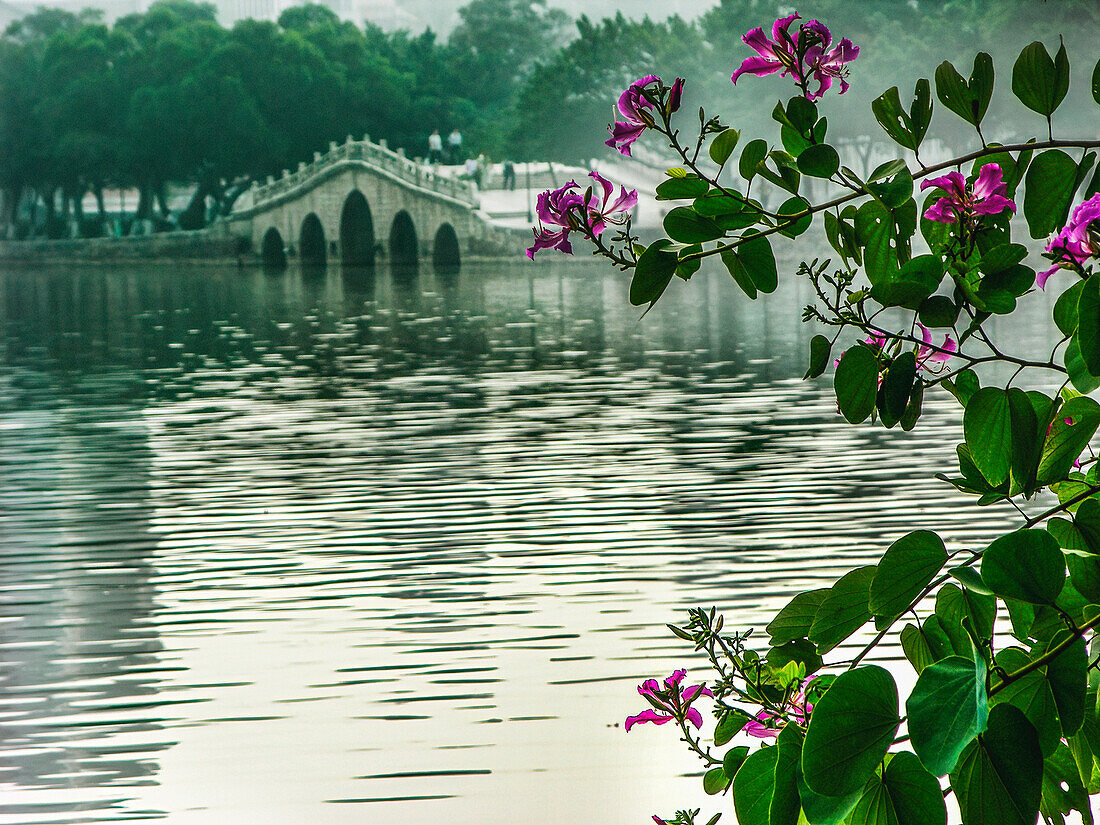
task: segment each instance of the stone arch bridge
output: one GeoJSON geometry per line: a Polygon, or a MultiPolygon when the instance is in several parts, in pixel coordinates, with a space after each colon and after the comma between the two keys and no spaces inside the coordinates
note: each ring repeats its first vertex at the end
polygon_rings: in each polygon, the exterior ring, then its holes
{"type": "Polygon", "coordinates": [[[264,264],[278,266],[297,256],[303,265],[322,265],[335,259],[346,265],[371,267],[380,259],[396,265],[413,266],[425,259],[442,268],[457,267],[465,257],[514,255],[523,247],[516,233],[490,224],[478,210],[477,189],[465,181],[439,176],[427,167],[366,138],[359,142],[349,137],[343,145],[331,144],[327,154],[315,153],[314,160],[263,185],[256,184],[241,196],[228,219],[230,232],[247,240],[264,264]]]}

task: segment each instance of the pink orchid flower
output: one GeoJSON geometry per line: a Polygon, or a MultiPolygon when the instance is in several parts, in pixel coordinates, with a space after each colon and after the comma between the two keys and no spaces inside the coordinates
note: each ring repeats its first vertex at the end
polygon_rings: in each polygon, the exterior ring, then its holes
{"type": "Polygon", "coordinates": [[[772,40],[768,39],[760,27],[749,30],[742,38],[743,42],[757,52],[756,56],[746,58],[730,78],[734,85],[742,74],[765,76],[781,70],[784,77],[790,75],[809,100],[817,100],[830,88],[834,79],[840,80],[842,94],[847,91],[847,64],[856,59],[860,49],[845,38],[832,49],[832,34],[820,21],[812,20],[802,25],[792,34],[789,30],[792,22],[802,18],[796,13],[775,21],[772,27],[772,40]],[[817,81],[818,87],[814,92],[809,89],[811,78],[817,81]]]}
{"type": "Polygon", "coordinates": [[[920,187],[921,191],[935,186],[944,191],[946,197],[941,197],[926,210],[923,216],[927,220],[951,224],[969,221],[978,216],[1002,214],[1006,209],[1016,213],[1016,205],[1007,195],[1007,186],[1003,180],[1003,173],[999,164],[991,163],[982,167],[976,180],[972,186],[968,186],[962,174],[956,171],[942,177],[923,181],[920,187]]]}
{"type": "MultiPolygon", "coordinates": [[[[618,150],[622,155],[631,156],[631,145],[639,138],[646,128],[653,125],[654,119],[649,110],[653,110],[655,105],[644,95],[644,90],[652,84],[660,84],[660,77],[649,75],[635,81],[620,95],[617,105],[618,112],[625,119],[608,126],[610,137],[604,144],[618,150]]],[[[666,106],[669,114],[676,112],[681,104],[684,78],[677,78],[670,90],[666,106]]]]}
{"type": "Polygon", "coordinates": [[[1041,289],[1045,289],[1045,285],[1049,277],[1060,268],[1072,269],[1080,271],[1087,260],[1091,258],[1100,258],[1100,193],[1097,193],[1076,208],[1069,222],[1050,242],[1045,249],[1049,257],[1056,261],[1055,266],[1037,275],[1036,282],[1041,289]]]}
{"type": "Polygon", "coordinates": [[[929,366],[932,364],[941,364],[951,358],[957,351],[957,344],[951,337],[946,335],[943,344],[938,347],[932,347],[932,334],[923,324],[917,323],[922,333],[923,344],[919,345],[916,356],[917,368],[931,372],[937,372],[942,368],[929,366]]]}
{"type": "Polygon", "coordinates": [[[636,724],[649,722],[661,725],[673,720],[690,722],[697,728],[702,728],[702,717],[698,710],[691,707],[692,702],[701,695],[713,698],[713,693],[702,684],[691,686],[681,691],[680,685],[687,675],[685,669],[679,669],[664,680],[663,690],[656,679],[648,679],[637,687],[638,691],[653,707],[626,719],[624,728],[627,732],[636,724]]]}
{"type": "Polygon", "coordinates": [[[527,256],[533,260],[535,253],[542,249],[555,248],[566,254],[573,254],[568,234],[572,231],[583,231],[593,236],[598,236],[604,232],[609,224],[624,224],[626,215],[638,202],[637,190],[628,191],[621,185],[619,196],[613,200],[614,186],[593,170],[589,175],[600,186],[598,191],[591,187],[582,193],[578,183],[572,180],[558,190],[548,190],[538,195],[536,206],[539,224],[534,230],[535,240],[532,246],[527,249],[527,256]]]}

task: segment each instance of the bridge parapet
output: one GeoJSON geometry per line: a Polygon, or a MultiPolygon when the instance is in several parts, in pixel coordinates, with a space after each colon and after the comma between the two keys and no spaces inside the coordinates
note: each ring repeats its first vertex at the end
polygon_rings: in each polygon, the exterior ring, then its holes
{"type": "Polygon", "coordinates": [[[371,142],[368,135],[360,142],[349,137],[345,143],[338,145],[330,144],[330,150],[323,155],[316,153],[313,162],[300,164],[298,169],[292,173],[284,172],[283,176],[252,189],[250,208],[258,207],[299,186],[329,168],[347,160],[360,160],[382,169],[413,185],[451,197],[476,209],[479,203],[476,188],[468,182],[437,174],[430,169],[381,144],[371,142]]]}

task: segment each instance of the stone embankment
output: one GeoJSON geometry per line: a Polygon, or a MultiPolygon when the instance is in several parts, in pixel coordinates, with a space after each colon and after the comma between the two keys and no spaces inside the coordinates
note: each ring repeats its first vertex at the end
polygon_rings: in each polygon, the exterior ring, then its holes
{"type": "Polygon", "coordinates": [[[160,233],[142,236],[52,240],[0,241],[0,263],[52,263],[97,264],[154,260],[169,260],[191,262],[205,262],[222,264],[248,258],[248,250],[244,249],[240,239],[230,236],[220,227],[196,231],[160,233]]]}

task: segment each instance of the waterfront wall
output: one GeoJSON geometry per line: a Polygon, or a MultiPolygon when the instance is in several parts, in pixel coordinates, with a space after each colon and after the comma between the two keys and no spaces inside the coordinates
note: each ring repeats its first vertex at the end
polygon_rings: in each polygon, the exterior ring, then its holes
{"type": "Polygon", "coordinates": [[[239,239],[226,234],[224,230],[208,229],[188,232],[171,232],[132,237],[50,240],[0,241],[0,263],[45,262],[102,264],[117,261],[136,261],[162,259],[224,263],[242,259],[246,261],[251,257],[245,244],[239,239]]]}

